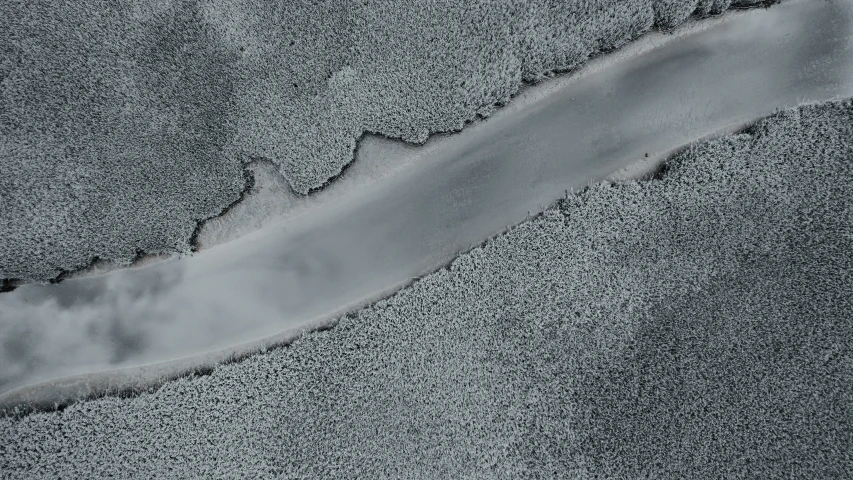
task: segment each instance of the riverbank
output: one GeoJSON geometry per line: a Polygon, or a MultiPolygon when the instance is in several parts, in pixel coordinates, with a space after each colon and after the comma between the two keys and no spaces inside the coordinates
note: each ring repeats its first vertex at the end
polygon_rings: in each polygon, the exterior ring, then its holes
{"type": "Polygon", "coordinates": [[[657,180],[598,184],[553,206],[377,304],[347,316],[331,329],[305,334],[288,346],[164,385],[152,393],[78,403],[59,412],[0,419],[0,461],[8,478],[31,478],[35,473],[79,477],[192,475],[281,476],[337,478],[419,476],[454,478],[480,475],[495,478],[582,476],[679,478],[750,477],[846,478],[852,474],[851,442],[853,391],[851,300],[853,261],[853,103],[846,101],[782,112],[740,133],[693,146],[679,153],[657,180]]]}

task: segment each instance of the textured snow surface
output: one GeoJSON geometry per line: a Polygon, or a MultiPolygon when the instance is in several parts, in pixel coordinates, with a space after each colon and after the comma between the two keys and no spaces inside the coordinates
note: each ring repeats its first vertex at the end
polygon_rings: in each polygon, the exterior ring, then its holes
{"type": "Polygon", "coordinates": [[[853,469],[853,237],[853,103],[848,101],[783,112],[743,133],[694,146],[677,155],[661,180],[597,185],[456,259],[451,266],[428,276],[386,300],[342,319],[334,329],[305,335],[289,346],[215,369],[210,375],[167,383],[157,391],[129,399],[109,398],[75,404],[62,411],[0,420],[0,467],[6,478],[199,477],[374,478],[851,478],[853,469]]]}
{"type": "Polygon", "coordinates": [[[691,22],[672,34],[656,32],[589,63],[581,71],[530,88],[492,116],[455,134],[434,136],[423,147],[369,135],[361,145],[356,162],[330,186],[309,196],[285,195],[290,188],[271,162],[257,159],[247,165],[257,183],[241,202],[196,236],[200,245],[241,237],[201,253],[138,269],[124,269],[49,285],[28,284],[0,296],[0,409],[33,402],[48,406],[121,386],[130,377],[132,387],[179,375],[174,362],[165,376],[161,366],[132,374],[108,371],[192,357],[179,363],[185,372],[229,355],[263,348],[273,335],[320,320],[325,321],[381,298],[453,259],[456,255],[540,211],[566,194],[643,159],[646,168],[669,156],[674,149],[709,136],[733,131],[777,111],[814,101],[853,97],[853,2],[819,2],[800,0],[773,7],[691,22]],[[240,222],[257,227],[282,211],[289,217],[248,236],[240,222]]]}
{"type": "MultiPolygon", "coordinates": [[[[453,130],[509,100],[521,84],[553,71],[576,67],[590,55],[619,46],[657,24],[671,27],[695,11],[700,14],[719,12],[729,7],[730,0],[607,0],[552,2],[542,0],[420,1],[272,1],[268,0],[112,1],[95,0],[74,2],[4,0],[0,14],[0,221],[0,279],[45,280],[90,264],[96,257],[126,264],[143,252],[187,252],[198,222],[216,215],[239,198],[244,185],[242,164],[260,155],[274,162],[297,194],[322,186],[351,161],[357,140],[366,130],[419,143],[431,132],[453,130]]],[[[736,4],[758,4],[759,0],[742,0],[736,4]]]]}

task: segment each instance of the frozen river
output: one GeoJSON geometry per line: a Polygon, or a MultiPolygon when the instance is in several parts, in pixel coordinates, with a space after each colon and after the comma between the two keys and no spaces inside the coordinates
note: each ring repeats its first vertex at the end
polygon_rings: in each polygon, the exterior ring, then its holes
{"type": "Polygon", "coordinates": [[[404,147],[389,141],[366,139],[355,164],[337,183],[307,199],[288,218],[233,241],[187,257],[101,275],[68,280],[56,285],[27,285],[0,295],[0,399],[0,408],[32,401],[47,404],[99,391],[153,384],[198,366],[214,364],[235,353],[251,352],[293,337],[301,329],[331,322],[340,313],[382,296],[450,261],[455,255],[539,211],[563,195],[626,168],[653,161],[690,142],[741,126],[783,108],[853,95],[853,0],[831,1],[792,0],[771,8],[736,13],[693,24],[672,35],[652,34],[611,55],[596,60],[578,74],[528,88],[514,103],[457,134],[434,139],[422,148],[404,147]],[[390,164],[399,166],[372,183],[370,166],[390,164]]]}

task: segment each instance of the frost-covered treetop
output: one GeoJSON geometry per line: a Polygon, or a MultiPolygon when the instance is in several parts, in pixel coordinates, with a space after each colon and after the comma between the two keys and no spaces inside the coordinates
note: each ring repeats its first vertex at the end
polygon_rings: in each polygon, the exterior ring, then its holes
{"type": "Polygon", "coordinates": [[[95,257],[127,262],[140,253],[188,251],[198,223],[217,214],[240,197],[246,186],[242,163],[258,155],[274,162],[297,193],[305,194],[333,179],[352,158],[357,139],[366,131],[414,142],[423,142],[431,132],[457,130],[474,117],[488,115],[495,105],[508,101],[523,82],[577,66],[593,54],[619,46],[657,24],[669,28],[693,14],[718,13],[730,7],[730,0],[546,0],[428,1],[369,0],[281,1],[264,0],[110,1],[96,0],[73,2],[4,0],[0,28],[0,277],[42,281],[89,264],[95,257]]]}
{"type": "Polygon", "coordinates": [[[590,478],[848,478],[853,477],[853,299],[853,105],[850,101],[780,113],[743,133],[694,146],[678,154],[661,180],[597,185],[475,249],[387,299],[344,318],[331,330],[307,334],[291,345],[215,369],[211,374],[167,383],[154,392],[127,399],[109,398],[79,403],[61,411],[0,420],[0,477],[9,478],[590,478]]]}

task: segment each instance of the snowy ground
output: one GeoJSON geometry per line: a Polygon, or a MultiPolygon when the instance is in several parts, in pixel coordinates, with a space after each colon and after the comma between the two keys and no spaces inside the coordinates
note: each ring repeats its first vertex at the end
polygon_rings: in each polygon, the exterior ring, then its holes
{"type": "MultiPolygon", "coordinates": [[[[801,102],[853,95],[853,59],[850,54],[852,5],[848,2],[810,2],[802,0],[719,19],[713,28],[697,30],[639,54],[604,63],[532,102],[429,146],[430,154],[368,188],[330,189],[327,197],[281,224],[190,258],[47,286],[30,285],[0,296],[2,338],[0,379],[4,389],[46,378],[149,363],[214,350],[219,353],[152,369],[58,381],[2,398],[5,406],[34,399],[51,403],[102,390],[155,383],[180,371],[215,362],[230,355],[236,343],[253,341],[299,326],[386,293],[447,262],[456,255],[562,197],[566,189],[579,188],[628,164],[696,139],[801,102]]],[[[370,162],[362,173],[353,177],[355,184],[370,178],[370,162]]],[[[256,349],[272,340],[237,348],[237,352],[256,349]]]]}
{"type": "Polygon", "coordinates": [[[62,411],[0,420],[0,463],[5,478],[206,477],[361,478],[847,478],[853,476],[853,218],[853,101],[783,112],[740,134],[693,146],[677,155],[659,180],[597,185],[552,207],[388,298],[345,318],[333,329],[304,335],[289,346],[214,369],[209,375],[167,383],[155,392],[127,399],[109,398],[75,404],[62,411]]]}
{"type": "Polygon", "coordinates": [[[733,5],[762,4],[760,0],[607,0],[556,2],[541,0],[414,0],[334,0],[281,2],[266,0],[92,0],[68,2],[4,0],[0,23],[0,211],[0,279],[46,280],[89,265],[95,258],[124,264],[145,253],[189,251],[197,225],[235,202],[245,187],[243,163],[261,156],[274,163],[296,193],[304,194],[325,184],[351,162],[356,140],[367,131],[421,143],[430,132],[460,129],[465,121],[489,114],[497,103],[505,103],[524,81],[532,81],[552,71],[576,67],[593,54],[622,45],[657,24],[669,28],[693,14],[719,13],[733,5]]]}

